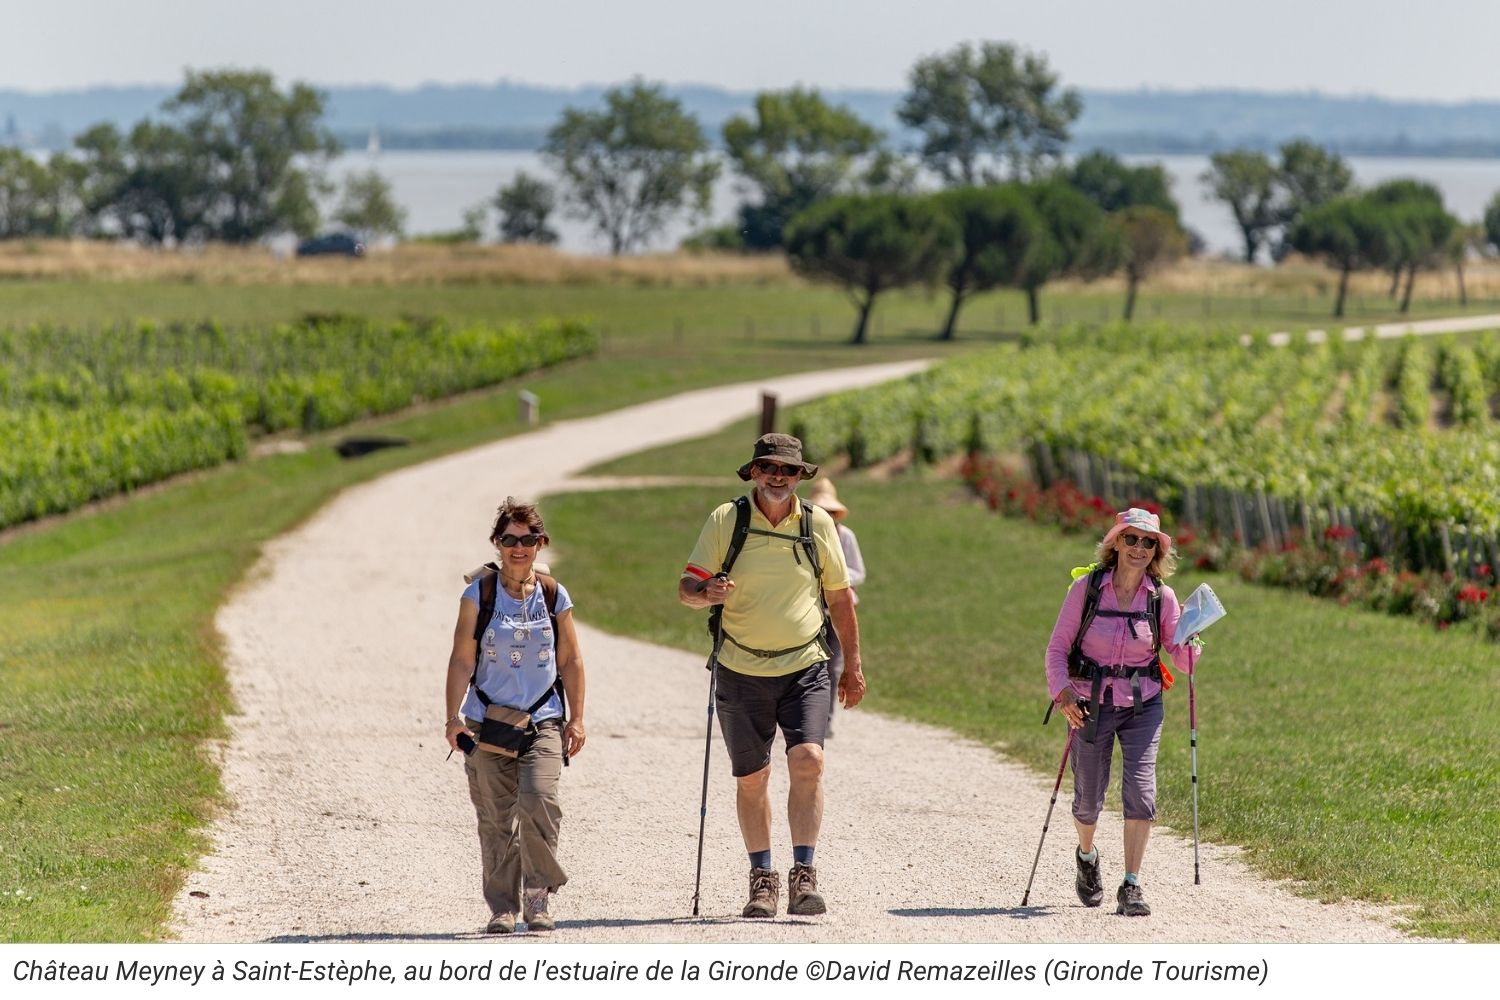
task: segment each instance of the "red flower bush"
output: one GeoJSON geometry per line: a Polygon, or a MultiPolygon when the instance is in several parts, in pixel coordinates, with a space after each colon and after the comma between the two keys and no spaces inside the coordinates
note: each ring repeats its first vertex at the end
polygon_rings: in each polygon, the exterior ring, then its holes
{"type": "Polygon", "coordinates": [[[1458,602],[1469,604],[1481,604],[1488,600],[1489,591],[1481,588],[1475,584],[1467,584],[1460,588],[1456,596],[1458,602]]]}

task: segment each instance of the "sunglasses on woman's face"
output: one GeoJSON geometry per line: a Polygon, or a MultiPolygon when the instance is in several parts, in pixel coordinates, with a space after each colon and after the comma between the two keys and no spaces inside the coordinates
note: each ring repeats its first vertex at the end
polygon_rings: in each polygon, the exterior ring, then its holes
{"type": "Polygon", "coordinates": [[[528,548],[534,547],[539,543],[541,536],[529,533],[524,535],[505,534],[500,537],[499,542],[502,547],[511,548],[517,545],[528,548]]]}
{"type": "Polygon", "coordinates": [[[790,478],[799,478],[803,470],[801,466],[795,465],[785,465],[773,462],[762,461],[756,463],[756,467],[763,475],[772,476],[778,475],[790,478]]]}
{"type": "Polygon", "coordinates": [[[1140,547],[1149,551],[1156,549],[1159,540],[1153,536],[1141,536],[1129,533],[1125,533],[1121,535],[1121,539],[1127,547],[1140,547]]]}

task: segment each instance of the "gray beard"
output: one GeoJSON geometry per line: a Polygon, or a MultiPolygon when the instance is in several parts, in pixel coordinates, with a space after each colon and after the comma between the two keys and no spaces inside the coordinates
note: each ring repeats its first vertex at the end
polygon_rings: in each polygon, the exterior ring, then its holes
{"type": "Polygon", "coordinates": [[[762,497],[769,505],[779,505],[785,503],[795,494],[797,484],[790,484],[779,489],[763,485],[756,487],[762,497]]]}

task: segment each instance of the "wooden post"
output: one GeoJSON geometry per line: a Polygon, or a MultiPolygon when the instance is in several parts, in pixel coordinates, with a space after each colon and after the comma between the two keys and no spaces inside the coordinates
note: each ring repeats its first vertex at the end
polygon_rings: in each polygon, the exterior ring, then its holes
{"type": "Polygon", "coordinates": [[[775,432],[777,412],[777,396],[773,393],[761,392],[761,412],[759,433],[762,435],[775,432]]]}
{"type": "Polygon", "coordinates": [[[1287,509],[1286,501],[1280,497],[1275,497],[1275,506],[1278,528],[1284,544],[1289,543],[1292,529],[1287,509]]]}
{"type": "Polygon", "coordinates": [[[1452,573],[1455,569],[1455,562],[1448,523],[1444,522],[1438,525],[1443,561],[1445,570],[1452,573]]]}

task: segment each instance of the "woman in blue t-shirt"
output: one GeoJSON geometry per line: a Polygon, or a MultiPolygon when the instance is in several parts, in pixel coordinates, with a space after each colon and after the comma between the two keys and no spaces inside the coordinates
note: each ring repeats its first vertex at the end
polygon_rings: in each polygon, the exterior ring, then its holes
{"type": "Polygon", "coordinates": [[[573,621],[571,598],[561,584],[534,571],[538,552],[550,541],[537,508],[508,497],[497,512],[490,539],[498,554],[494,609],[489,621],[479,628],[482,577],[473,578],[461,599],[445,686],[446,740],[453,749],[466,749],[465,768],[477,817],[483,869],[483,892],[491,912],[486,933],[514,932],[519,913],[531,931],[553,929],[548,897],[568,880],[555,855],[561,816],[558,788],[563,758],[578,755],[584,744],[585,675],[573,621]],[[488,710],[491,717],[511,715],[508,709],[531,716],[531,734],[515,756],[483,742],[481,729],[488,710]],[[559,680],[566,697],[566,710],[557,690],[559,680]],[[550,611],[548,591],[556,592],[550,611]]]}

